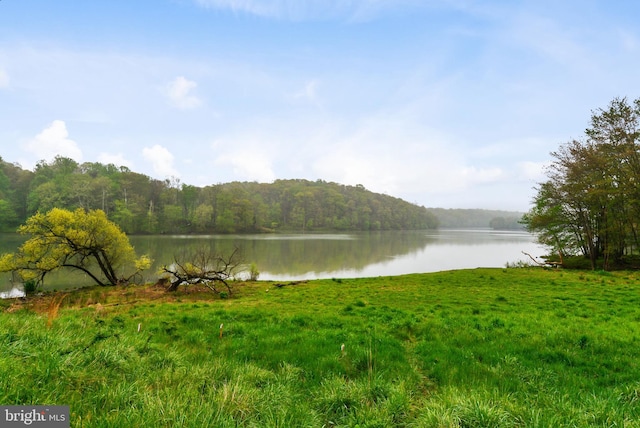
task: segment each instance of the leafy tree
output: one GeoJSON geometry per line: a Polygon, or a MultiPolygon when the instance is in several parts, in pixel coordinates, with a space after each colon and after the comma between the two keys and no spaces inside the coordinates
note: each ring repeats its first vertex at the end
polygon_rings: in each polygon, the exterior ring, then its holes
{"type": "Polygon", "coordinates": [[[13,208],[8,200],[0,199],[0,231],[8,231],[12,229],[18,221],[18,218],[13,208]]]}
{"type": "Polygon", "coordinates": [[[115,209],[112,215],[113,221],[121,227],[125,233],[132,233],[135,231],[134,220],[134,215],[129,208],[125,205],[123,201],[118,200],[115,204],[115,209]]]}
{"type": "Polygon", "coordinates": [[[193,224],[197,232],[206,232],[213,222],[213,213],[214,211],[212,206],[203,203],[196,207],[194,214],[193,220],[193,224]]]}
{"type": "Polygon", "coordinates": [[[171,233],[181,233],[186,231],[184,227],[186,222],[183,216],[183,210],[179,205],[168,204],[164,206],[162,215],[163,221],[165,227],[165,231],[171,233]]]}
{"type": "Polygon", "coordinates": [[[571,216],[566,211],[566,206],[562,203],[562,199],[555,188],[548,182],[541,185],[534,201],[534,206],[528,213],[523,216],[522,221],[530,231],[537,233],[537,241],[551,249],[553,254],[558,254],[562,261],[564,255],[571,255],[575,254],[576,249],[581,248],[579,244],[579,234],[571,221],[571,216]]]}
{"type": "Polygon", "coordinates": [[[200,190],[198,187],[190,185],[182,184],[180,191],[180,199],[182,203],[183,211],[183,215],[189,222],[193,222],[193,217],[195,214],[195,210],[197,206],[200,190]]]}
{"type": "Polygon", "coordinates": [[[36,165],[30,191],[28,198],[28,207],[30,215],[39,211],[48,211],[55,207],[59,208],[74,209],[79,207],[78,202],[79,190],[85,186],[79,182],[82,177],[79,173],[79,164],[73,159],[57,156],[53,162],[49,163],[42,161],[36,165]]]}
{"type": "Polygon", "coordinates": [[[635,254],[640,248],[640,235],[638,229],[640,217],[640,128],[640,98],[631,104],[624,98],[616,98],[604,109],[593,111],[589,128],[585,132],[587,139],[570,141],[551,154],[554,159],[547,170],[548,180],[540,185],[534,201],[534,208],[524,217],[524,222],[530,231],[538,233],[540,242],[558,251],[568,253],[581,253],[589,259],[593,269],[601,260],[603,268],[608,269],[613,264],[620,263],[626,255],[635,254]]]}
{"type": "Polygon", "coordinates": [[[25,224],[19,227],[18,232],[31,237],[13,254],[4,254],[0,259],[0,272],[16,271],[25,281],[34,280],[40,285],[46,274],[61,268],[69,268],[83,271],[99,285],[113,285],[129,281],[133,276],[150,266],[151,261],[146,255],[136,259],[135,252],[127,237],[116,224],[108,220],[106,214],[100,210],[87,211],[80,209],[73,211],[55,208],[45,214],[38,213],[29,218],[25,224]],[[127,269],[132,269],[128,277],[121,274],[127,269]]]}
{"type": "MultiPolygon", "coordinates": [[[[4,194],[0,196],[9,202],[12,210],[16,217],[11,226],[11,230],[15,230],[15,228],[27,218],[27,203],[29,190],[34,174],[30,171],[23,170],[18,164],[11,164],[3,161],[0,156],[0,174],[7,178],[9,182],[4,182],[1,176],[0,191],[4,194]]],[[[7,224],[6,220],[4,223],[7,224]]]]}
{"type": "MultiPolygon", "coordinates": [[[[0,169],[0,231],[4,231],[9,230],[16,226],[18,221],[18,217],[15,209],[11,202],[14,191],[13,190],[9,179],[4,172],[2,167],[0,169]]],[[[0,158],[0,165],[2,162],[2,158],[0,158]]]]}

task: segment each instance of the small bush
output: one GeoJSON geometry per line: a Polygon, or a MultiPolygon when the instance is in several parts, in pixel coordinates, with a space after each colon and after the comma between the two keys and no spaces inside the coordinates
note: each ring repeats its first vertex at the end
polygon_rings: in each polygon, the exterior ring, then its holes
{"type": "Polygon", "coordinates": [[[255,263],[251,263],[249,269],[249,279],[252,281],[257,281],[259,277],[260,273],[255,263]]]}
{"type": "Polygon", "coordinates": [[[29,280],[24,282],[24,290],[25,294],[29,295],[33,294],[36,290],[37,286],[37,284],[35,280],[29,280]]]}

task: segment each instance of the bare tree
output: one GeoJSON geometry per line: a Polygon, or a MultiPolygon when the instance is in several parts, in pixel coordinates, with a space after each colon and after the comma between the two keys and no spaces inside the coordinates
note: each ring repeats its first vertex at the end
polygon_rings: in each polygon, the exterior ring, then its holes
{"type": "Polygon", "coordinates": [[[186,253],[179,257],[174,256],[174,263],[168,266],[164,266],[160,269],[166,276],[170,283],[166,291],[176,291],[180,285],[193,285],[200,284],[205,286],[215,293],[219,294],[222,290],[220,288],[222,285],[230,295],[232,292],[232,288],[230,284],[230,280],[234,279],[244,268],[241,251],[236,247],[231,254],[225,255],[212,253],[209,249],[201,247],[189,253],[186,253]]]}

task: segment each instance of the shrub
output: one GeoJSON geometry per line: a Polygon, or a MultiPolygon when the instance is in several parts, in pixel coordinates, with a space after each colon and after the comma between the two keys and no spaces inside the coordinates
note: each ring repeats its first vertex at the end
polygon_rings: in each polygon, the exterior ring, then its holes
{"type": "Polygon", "coordinates": [[[257,281],[260,274],[260,273],[255,263],[251,263],[249,269],[249,279],[252,281],[257,281]]]}
{"type": "Polygon", "coordinates": [[[25,294],[29,295],[34,293],[35,292],[37,287],[37,283],[36,280],[32,279],[24,282],[24,290],[25,294]]]}

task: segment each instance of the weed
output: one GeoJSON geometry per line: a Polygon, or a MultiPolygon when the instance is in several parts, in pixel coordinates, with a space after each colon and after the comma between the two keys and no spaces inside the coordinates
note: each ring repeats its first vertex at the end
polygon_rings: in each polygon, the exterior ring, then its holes
{"type": "Polygon", "coordinates": [[[66,297],[66,294],[56,296],[54,299],[52,299],[48,309],[48,313],[47,328],[51,328],[53,321],[57,318],[59,309],[63,299],[66,297]]]}
{"type": "Polygon", "coordinates": [[[587,346],[589,342],[589,340],[588,336],[584,335],[582,335],[578,340],[577,344],[580,349],[585,349],[587,346]]]}

